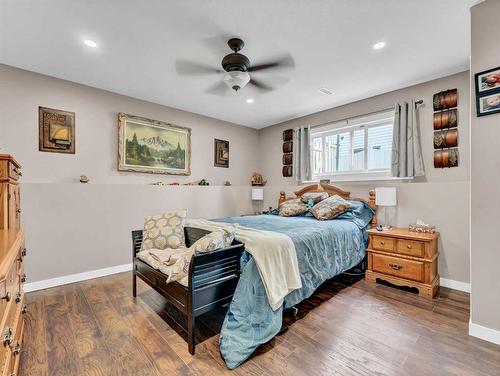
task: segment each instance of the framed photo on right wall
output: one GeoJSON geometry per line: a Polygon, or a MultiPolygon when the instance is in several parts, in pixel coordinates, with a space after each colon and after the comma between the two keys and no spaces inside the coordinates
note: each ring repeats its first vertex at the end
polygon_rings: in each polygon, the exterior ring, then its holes
{"type": "Polygon", "coordinates": [[[500,112],[500,67],[499,67],[475,74],[476,100],[476,109],[478,117],[494,114],[500,112]]]}
{"type": "Polygon", "coordinates": [[[476,94],[476,100],[477,116],[483,116],[498,113],[500,112],[500,91],[488,95],[480,96],[476,94]]]}

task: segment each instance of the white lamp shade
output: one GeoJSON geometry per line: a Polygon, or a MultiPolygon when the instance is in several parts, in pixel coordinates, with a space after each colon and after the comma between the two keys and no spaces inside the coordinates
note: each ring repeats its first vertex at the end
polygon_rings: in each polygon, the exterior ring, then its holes
{"type": "Polygon", "coordinates": [[[253,201],[262,201],[264,198],[263,189],[261,188],[252,188],[251,193],[251,197],[253,201]]]}
{"type": "Polygon", "coordinates": [[[397,204],[397,198],[396,187],[377,187],[376,190],[376,205],[383,206],[396,206],[397,204]]]}

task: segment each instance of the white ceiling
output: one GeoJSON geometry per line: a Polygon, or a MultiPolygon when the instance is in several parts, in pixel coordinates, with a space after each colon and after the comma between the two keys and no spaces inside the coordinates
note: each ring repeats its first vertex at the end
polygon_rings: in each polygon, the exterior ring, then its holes
{"type": "Polygon", "coordinates": [[[6,64],[236,123],[259,128],[406,86],[468,69],[470,48],[469,35],[469,9],[475,0],[245,0],[186,0],[182,1],[150,0],[1,0],[0,5],[0,62],[6,64]],[[180,76],[175,71],[176,58],[206,63],[218,68],[223,55],[230,52],[222,40],[217,47],[213,42],[224,35],[242,37],[247,45],[242,52],[255,64],[285,53],[291,54],[295,61],[296,68],[277,76],[272,73],[255,73],[256,78],[281,84],[277,90],[263,94],[247,86],[237,95],[221,97],[208,94],[203,91],[221,78],[216,75],[180,76]],[[337,94],[325,97],[316,90],[324,86],[337,94]],[[98,48],[92,49],[83,44],[84,38],[98,42],[98,48]],[[388,46],[375,52],[371,45],[384,40],[388,46]],[[245,103],[248,97],[255,98],[254,104],[245,103]]]}

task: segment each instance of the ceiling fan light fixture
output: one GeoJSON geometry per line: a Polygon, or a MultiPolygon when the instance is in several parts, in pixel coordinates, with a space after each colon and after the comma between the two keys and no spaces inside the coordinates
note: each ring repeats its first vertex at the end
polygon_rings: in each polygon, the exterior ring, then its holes
{"type": "Polygon", "coordinates": [[[239,91],[239,90],[247,85],[250,80],[250,76],[248,72],[242,71],[230,71],[223,74],[223,81],[227,86],[235,91],[239,91]]]}

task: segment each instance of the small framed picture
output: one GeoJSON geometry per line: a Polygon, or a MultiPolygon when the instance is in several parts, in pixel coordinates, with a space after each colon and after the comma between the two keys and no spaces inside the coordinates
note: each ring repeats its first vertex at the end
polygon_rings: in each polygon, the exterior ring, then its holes
{"type": "Polygon", "coordinates": [[[488,92],[492,90],[499,89],[500,91],[500,67],[484,71],[476,74],[475,76],[476,94],[480,94],[488,92]]]}
{"type": "Polygon", "coordinates": [[[75,154],[75,113],[73,112],[43,107],[39,107],[39,151],[60,153],[75,154]]]}
{"type": "Polygon", "coordinates": [[[498,113],[500,112],[500,91],[487,95],[482,96],[476,95],[476,103],[477,115],[478,117],[498,113]]]}
{"type": "Polygon", "coordinates": [[[217,167],[221,167],[228,168],[229,166],[229,141],[214,139],[214,166],[217,167]]]}

